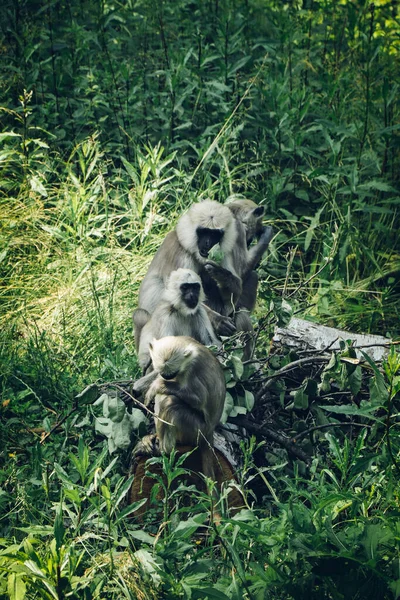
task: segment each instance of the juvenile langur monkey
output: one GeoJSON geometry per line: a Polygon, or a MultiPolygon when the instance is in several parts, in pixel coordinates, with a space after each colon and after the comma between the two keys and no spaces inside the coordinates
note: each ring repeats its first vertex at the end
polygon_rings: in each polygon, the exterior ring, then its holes
{"type": "MultiPolygon", "coordinates": [[[[220,342],[215,334],[208,315],[203,303],[205,299],[200,276],[190,269],[178,269],[171,272],[161,299],[151,316],[147,313],[147,320],[142,327],[139,342],[137,348],[139,363],[144,373],[151,367],[151,361],[149,349],[150,342],[154,339],[158,339],[168,336],[189,336],[205,345],[215,345],[220,346],[220,342]]],[[[133,318],[137,331],[146,317],[142,308],[133,313],[133,318]]]]}
{"type": "MultiPolygon", "coordinates": [[[[234,319],[237,330],[252,334],[253,330],[250,315],[256,304],[258,281],[258,275],[255,270],[268,247],[273,235],[272,227],[264,227],[261,222],[264,215],[264,208],[247,199],[241,199],[230,202],[226,205],[231,211],[235,219],[237,232],[236,244],[232,249],[228,261],[223,258],[221,265],[209,262],[203,268],[214,281],[214,289],[209,286],[204,286],[209,299],[214,297],[215,309],[227,316],[234,314],[234,319]],[[237,275],[242,283],[239,289],[237,285],[237,275]],[[234,278],[232,272],[228,265],[233,265],[234,278]],[[253,239],[257,239],[256,243],[251,246],[253,239]]],[[[253,350],[253,343],[250,338],[246,343],[243,357],[245,361],[250,358],[253,350]]]]}
{"type": "Polygon", "coordinates": [[[224,373],[219,362],[206,347],[187,336],[176,336],[151,341],[149,346],[151,358],[156,375],[145,396],[145,404],[150,406],[154,400],[154,411],[158,418],[155,424],[160,450],[169,454],[176,444],[198,446],[198,462],[196,470],[211,478],[215,479],[213,464],[213,435],[223,411],[226,389],[224,373]]]}
{"type": "MultiPolygon", "coordinates": [[[[152,315],[167,285],[168,278],[172,271],[181,268],[191,269],[203,278],[205,264],[212,247],[219,243],[222,252],[227,256],[226,267],[234,274],[233,266],[230,261],[231,254],[236,242],[237,234],[237,226],[232,213],[228,207],[211,200],[207,200],[192,205],[188,211],[179,219],[175,230],[168,233],[153,259],[139,289],[139,298],[138,305],[142,312],[138,313],[135,320],[135,335],[136,345],[140,344],[141,330],[148,318],[146,312],[152,315]]],[[[220,335],[230,335],[235,331],[235,327],[230,319],[216,313],[212,302],[207,301],[208,313],[214,328],[220,335]]],[[[236,285],[240,286],[240,279],[236,276],[236,285]]]]}

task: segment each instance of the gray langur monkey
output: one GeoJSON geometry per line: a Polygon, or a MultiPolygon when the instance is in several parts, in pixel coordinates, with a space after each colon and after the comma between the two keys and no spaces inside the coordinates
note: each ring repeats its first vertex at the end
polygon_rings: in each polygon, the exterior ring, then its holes
{"type": "MultiPolygon", "coordinates": [[[[204,269],[211,248],[219,243],[222,252],[228,257],[226,267],[234,274],[234,270],[229,258],[236,243],[237,231],[236,223],[232,213],[227,206],[211,200],[207,200],[192,205],[188,211],[179,219],[176,228],[167,235],[154,257],[140,286],[138,304],[140,312],[136,313],[135,326],[135,334],[136,344],[140,344],[140,336],[142,328],[155,309],[166,287],[168,278],[171,272],[179,268],[191,269],[203,279],[204,269]]],[[[236,330],[231,320],[215,311],[213,304],[209,302],[206,294],[206,301],[209,316],[216,332],[222,335],[230,335],[236,330]]],[[[240,279],[236,276],[236,285],[240,287],[240,279]]]]}
{"type": "Polygon", "coordinates": [[[146,393],[145,403],[148,407],[154,402],[154,411],[157,416],[155,425],[160,450],[169,454],[176,444],[190,445],[198,448],[195,470],[214,479],[213,434],[222,414],[225,400],[226,387],[224,374],[221,366],[210,350],[188,336],[176,336],[154,340],[149,344],[150,353],[154,369],[153,380],[146,393]]]}
{"type": "Polygon", "coordinates": [[[258,275],[255,269],[266,251],[273,236],[273,231],[271,227],[264,227],[262,221],[264,214],[264,208],[247,199],[241,199],[230,202],[226,205],[230,210],[235,218],[237,233],[236,243],[231,252],[227,262],[225,256],[220,266],[208,260],[204,268],[210,279],[203,282],[208,299],[214,299],[213,308],[225,316],[234,315],[234,320],[237,330],[247,332],[249,336],[245,346],[243,359],[247,360],[251,357],[253,350],[253,342],[250,338],[253,331],[250,314],[254,309],[256,303],[258,283],[258,275]],[[237,281],[238,276],[242,285],[238,288],[237,281]],[[258,239],[255,244],[251,245],[254,239],[258,239]]]}
{"type": "Polygon", "coordinates": [[[137,350],[139,363],[144,373],[152,368],[149,348],[150,342],[154,339],[158,339],[169,336],[189,336],[203,344],[220,346],[220,342],[216,336],[206,310],[203,304],[205,297],[200,276],[190,269],[179,268],[170,274],[160,301],[151,316],[141,308],[133,312],[133,319],[135,326],[135,333],[138,337],[137,350]]]}

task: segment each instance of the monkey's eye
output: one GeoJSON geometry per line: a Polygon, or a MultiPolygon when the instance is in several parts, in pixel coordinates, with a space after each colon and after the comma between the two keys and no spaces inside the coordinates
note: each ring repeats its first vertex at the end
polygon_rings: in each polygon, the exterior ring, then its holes
{"type": "Polygon", "coordinates": [[[187,293],[192,291],[196,293],[197,292],[199,292],[200,288],[200,283],[185,283],[180,285],[182,293],[187,293]]]}
{"type": "Polygon", "coordinates": [[[166,380],[168,381],[174,379],[177,375],[179,371],[177,371],[173,373],[163,374],[165,373],[160,373],[161,377],[166,380]]]}

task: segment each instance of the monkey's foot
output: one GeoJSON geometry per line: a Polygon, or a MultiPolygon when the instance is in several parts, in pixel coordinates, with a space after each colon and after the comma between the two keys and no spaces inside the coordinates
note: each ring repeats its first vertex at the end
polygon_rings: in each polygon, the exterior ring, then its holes
{"type": "Polygon", "coordinates": [[[141,456],[160,456],[159,442],[156,434],[151,434],[145,436],[138,442],[133,450],[132,456],[135,458],[141,456]]]}

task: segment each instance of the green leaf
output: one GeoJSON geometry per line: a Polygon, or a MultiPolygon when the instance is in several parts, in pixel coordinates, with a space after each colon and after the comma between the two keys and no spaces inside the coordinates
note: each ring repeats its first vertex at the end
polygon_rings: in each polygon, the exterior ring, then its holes
{"type": "Polygon", "coordinates": [[[23,137],[19,134],[12,132],[3,132],[5,133],[0,133],[0,143],[9,138],[16,137],[20,138],[23,137]]]}
{"type": "Polygon", "coordinates": [[[74,487],[75,485],[70,478],[64,469],[57,463],[54,464],[54,469],[57,475],[62,482],[69,487],[71,486],[74,487]]]}
{"type": "Polygon", "coordinates": [[[26,590],[26,586],[22,578],[22,574],[11,573],[8,578],[8,585],[7,587],[10,600],[22,600],[25,598],[26,590]]]}
{"type": "Polygon", "coordinates": [[[362,405],[364,404],[362,401],[360,408],[355,405],[345,406],[329,406],[325,405],[319,407],[322,409],[332,413],[338,414],[342,414],[352,416],[360,416],[375,420],[379,422],[380,420],[375,417],[371,414],[377,410],[378,406],[370,406],[368,402],[368,406],[362,405]]]}
{"type": "MultiPolygon", "coordinates": [[[[129,530],[129,537],[133,538],[140,541],[150,545],[153,546],[156,540],[156,538],[148,533],[142,530],[129,530]]],[[[142,506],[143,505],[143,501],[141,501],[142,506]]]]}
{"type": "Polygon", "coordinates": [[[39,179],[37,176],[32,175],[30,179],[30,183],[32,191],[39,193],[42,197],[47,197],[47,192],[43,184],[39,179]]]}
{"type": "Polygon", "coordinates": [[[369,383],[370,399],[372,404],[376,406],[383,406],[387,403],[388,397],[388,391],[383,377],[381,373],[379,373],[372,377],[369,383]]]}
{"type": "Polygon", "coordinates": [[[381,180],[373,180],[359,186],[359,189],[367,189],[365,190],[373,189],[378,191],[389,192],[396,192],[397,190],[392,186],[385,182],[381,180]]]}
{"type": "Polygon", "coordinates": [[[225,594],[217,589],[215,588],[206,587],[202,588],[198,587],[196,589],[196,597],[200,598],[204,598],[212,600],[229,600],[230,597],[225,594]]]}
{"type": "Polygon", "coordinates": [[[319,226],[320,221],[320,217],[322,213],[325,208],[324,204],[317,212],[313,218],[311,220],[310,225],[307,231],[304,246],[305,251],[307,251],[311,243],[312,239],[313,238],[315,229],[319,226]]]}
{"type": "Polygon", "coordinates": [[[236,378],[238,380],[240,380],[243,374],[244,368],[242,360],[238,357],[233,355],[231,358],[231,360],[236,378]]]}
{"type": "Polygon", "coordinates": [[[305,410],[308,408],[309,404],[309,399],[307,394],[305,393],[303,388],[299,388],[294,394],[294,407],[299,410],[305,410]]]}
{"type": "Polygon", "coordinates": [[[57,511],[54,523],[54,536],[56,541],[56,545],[57,551],[59,551],[64,541],[65,531],[63,520],[62,504],[61,501],[59,507],[57,511]]]}
{"type": "Polygon", "coordinates": [[[391,591],[392,591],[394,599],[395,598],[399,598],[400,596],[400,578],[396,580],[391,582],[389,585],[391,591]]]}
{"type": "Polygon", "coordinates": [[[132,485],[134,478],[132,474],[124,483],[117,493],[119,494],[115,496],[113,500],[113,512],[117,508],[129,491],[132,485]]]}
{"type": "Polygon", "coordinates": [[[367,556],[372,560],[376,560],[377,556],[376,557],[378,546],[383,544],[392,539],[393,536],[391,532],[381,524],[375,524],[371,523],[366,525],[364,538],[362,544],[365,549],[367,556]]]}
{"type": "Polygon", "coordinates": [[[140,184],[139,178],[135,167],[125,159],[123,155],[121,155],[121,159],[124,165],[127,172],[136,186],[139,186],[140,184]]]}
{"type": "Polygon", "coordinates": [[[99,392],[99,387],[95,384],[91,384],[85,388],[82,392],[75,396],[75,398],[78,402],[79,405],[91,404],[98,398],[99,392]]]}
{"type": "Polygon", "coordinates": [[[235,63],[231,68],[228,73],[228,77],[230,77],[233,75],[245,65],[246,65],[249,60],[250,60],[250,56],[244,56],[235,63]]]}
{"type": "Polygon", "coordinates": [[[125,507],[124,508],[123,510],[118,513],[118,516],[116,520],[115,519],[115,524],[119,523],[122,520],[127,516],[129,516],[143,506],[148,500],[147,498],[143,498],[143,499],[137,501],[125,507]]]}
{"type": "Polygon", "coordinates": [[[357,395],[360,392],[362,380],[362,373],[361,369],[358,365],[355,370],[348,376],[348,380],[350,389],[353,395],[357,395]]]}
{"type": "Polygon", "coordinates": [[[175,529],[173,533],[174,537],[181,538],[187,538],[191,536],[198,528],[204,524],[207,519],[208,515],[205,513],[201,513],[189,518],[185,521],[180,521],[175,529]]]}
{"type": "Polygon", "coordinates": [[[133,554],[133,557],[139,562],[143,569],[146,574],[152,579],[153,583],[157,586],[161,583],[161,578],[159,573],[163,571],[163,564],[162,559],[158,556],[153,556],[151,553],[144,549],[140,549],[133,554]]]}
{"type": "Polygon", "coordinates": [[[253,409],[255,401],[255,399],[253,393],[247,390],[245,390],[245,401],[246,407],[249,412],[253,409]]]}
{"type": "Polygon", "coordinates": [[[222,424],[226,423],[226,422],[232,411],[234,407],[234,401],[232,395],[228,392],[226,392],[225,399],[224,407],[222,415],[220,421],[222,424]]]}
{"type": "Polygon", "coordinates": [[[54,533],[54,529],[52,526],[48,525],[49,526],[43,525],[31,525],[28,527],[21,527],[15,528],[21,531],[22,531],[32,535],[43,536],[53,535],[54,533]]]}

